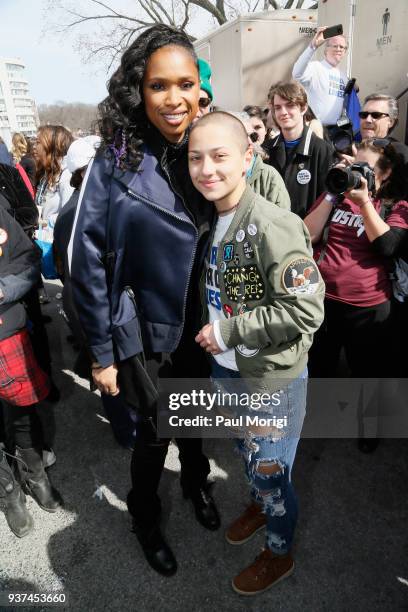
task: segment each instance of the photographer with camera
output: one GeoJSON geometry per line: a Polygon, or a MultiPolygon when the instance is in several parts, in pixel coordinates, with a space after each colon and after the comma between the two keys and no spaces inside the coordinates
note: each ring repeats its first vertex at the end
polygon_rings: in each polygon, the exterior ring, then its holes
{"type": "Polygon", "coordinates": [[[388,140],[370,139],[358,144],[355,162],[350,168],[340,164],[329,171],[327,178],[328,193],[319,198],[304,221],[309,230],[315,249],[314,256],[326,284],[325,321],[317,333],[310,355],[309,370],[312,377],[335,377],[341,350],[343,348],[352,377],[371,378],[393,376],[390,317],[391,313],[392,284],[390,277],[394,258],[399,255],[407,238],[408,222],[408,203],[404,199],[407,182],[403,159],[388,140]]]}

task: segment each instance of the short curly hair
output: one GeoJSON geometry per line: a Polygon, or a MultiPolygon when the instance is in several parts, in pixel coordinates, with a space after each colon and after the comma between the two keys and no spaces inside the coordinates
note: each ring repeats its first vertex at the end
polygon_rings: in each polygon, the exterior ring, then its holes
{"type": "Polygon", "coordinates": [[[181,31],[164,24],[158,24],[143,32],[130,46],[124,53],[121,59],[120,65],[110,79],[108,86],[109,95],[98,105],[99,117],[99,130],[102,138],[100,151],[105,151],[112,145],[118,148],[126,142],[126,151],[120,156],[120,167],[136,170],[143,158],[142,146],[144,142],[144,131],[148,122],[144,106],[142,86],[148,60],[153,53],[159,49],[169,45],[182,47],[192,56],[198,68],[197,58],[194,48],[187,35],[181,31]]]}

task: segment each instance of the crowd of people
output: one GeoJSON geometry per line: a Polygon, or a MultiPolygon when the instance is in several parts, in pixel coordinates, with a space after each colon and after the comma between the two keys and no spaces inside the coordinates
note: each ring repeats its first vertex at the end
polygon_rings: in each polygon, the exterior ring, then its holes
{"type": "MultiPolygon", "coordinates": [[[[64,505],[61,494],[52,486],[46,469],[56,461],[54,405],[59,399],[41,304],[47,298],[41,274],[45,254],[38,247],[46,236],[53,249],[54,270],[63,283],[63,304],[92,390],[98,389],[118,442],[133,449],[130,471],[132,485],[126,501],[134,531],[149,565],[165,577],[177,572],[177,561],[161,530],[161,502],[158,491],[170,440],[160,436],[157,428],[158,380],[211,378],[218,389],[231,393],[241,381],[252,390],[279,394],[280,411],[289,416],[286,430],[272,426],[247,428],[236,440],[250,485],[251,504],[226,530],[225,539],[234,546],[248,541],[259,529],[266,528],[265,549],[231,581],[235,592],[246,595],[261,593],[292,573],[295,565],[291,554],[298,509],[291,473],[306,411],[308,367],[312,377],[337,377],[342,348],[351,378],[406,376],[406,365],[390,344],[397,329],[406,336],[407,303],[402,276],[396,290],[395,267],[407,259],[408,213],[407,148],[389,135],[399,119],[396,99],[376,92],[366,98],[360,112],[360,133],[346,151],[332,145],[343,116],[348,78],[338,67],[348,48],[344,35],[325,39],[321,27],[293,67],[293,79],[270,84],[267,109],[248,104],[240,113],[215,107],[210,64],[198,58],[186,34],[161,24],[144,31],[126,50],[108,85],[108,95],[99,105],[98,136],[75,139],[65,126],[41,125],[33,142],[15,133],[10,152],[0,143],[0,496],[4,497],[6,522],[18,538],[34,529],[24,498],[29,493],[44,511],[55,512],[64,505]],[[324,61],[312,61],[315,50],[325,43],[324,61]]],[[[198,522],[208,530],[218,530],[222,522],[209,485],[210,464],[199,437],[179,437],[180,481],[183,497],[190,499],[198,522]]],[[[361,438],[360,451],[373,451],[379,440],[361,438]]],[[[275,412],[271,402],[258,413],[266,418],[275,412]]]]}

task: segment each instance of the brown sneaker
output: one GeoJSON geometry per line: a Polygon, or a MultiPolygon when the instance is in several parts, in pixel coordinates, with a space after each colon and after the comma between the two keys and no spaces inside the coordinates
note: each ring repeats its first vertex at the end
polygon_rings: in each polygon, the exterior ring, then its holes
{"type": "Polygon", "coordinates": [[[270,549],[265,549],[255,560],[251,565],[246,568],[232,580],[232,588],[238,593],[242,595],[254,595],[264,592],[280,581],[292,574],[294,567],[294,561],[289,553],[283,556],[275,555],[270,549]]]}
{"type": "Polygon", "coordinates": [[[265,527],[266,523],[266,516],[262,511],[262,507],[253,501],[250,506],[248,506],[241,516],[240,516],[230,525],[225,534],[225,538],[230,544],[237,545],[245,543],[257,532],[265,527]]]}

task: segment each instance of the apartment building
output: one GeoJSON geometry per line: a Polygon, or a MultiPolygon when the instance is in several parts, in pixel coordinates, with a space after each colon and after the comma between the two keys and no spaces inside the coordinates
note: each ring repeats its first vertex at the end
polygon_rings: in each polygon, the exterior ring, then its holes
{"type": "Polygon", "coordinates": [[[28,82],[25,76],[25,65],[19,58],[0,58],[0,134],[6,142],[10,141],[11,135],[15,132],[21,132],[28,136],[34,136],[39,123],[37,110],[33,99],[29,94],[29,87],[28,82]]]}

